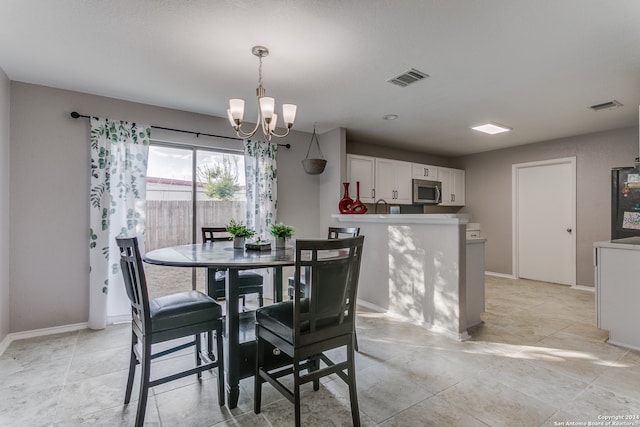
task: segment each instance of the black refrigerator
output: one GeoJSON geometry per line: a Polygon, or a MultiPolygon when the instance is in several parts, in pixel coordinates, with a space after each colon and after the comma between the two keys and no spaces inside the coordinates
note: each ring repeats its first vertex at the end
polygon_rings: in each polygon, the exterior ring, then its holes
{"type": "Polygon", "coordinates": [[[611,209],[611,240],[640,236],[640,168],[636,167],[622,167],[612,169],[611,181],[612,183],[611,194],[612,200],[611,209]]]}

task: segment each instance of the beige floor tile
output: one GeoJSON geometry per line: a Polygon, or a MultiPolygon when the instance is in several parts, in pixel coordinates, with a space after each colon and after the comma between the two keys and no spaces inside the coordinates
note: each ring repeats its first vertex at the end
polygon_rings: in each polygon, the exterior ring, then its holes
{"type": "MultiPolygon", "coordinates": [[[[411,324],[362,308],[358,309],[357,330],[360,352],[356,354],[356,377],[362,426],[554,426],[554,422],[598,422],[598,415],[640,415],[640,353],[605,343],[608,333],[595,327],[595,293],[542,282],[486,276],[486,312],[482,314],[483,323],[470,330],[471,340],[458,342],[411,324]]],[[[131,426],[134,420],[139,386],[139,372],[136,376],[131,404],[123,405],[130,344],[130,324],[120,324],[98,331],[85,330],[13,342],[0,358],[0,426],[131,426]]],[[[242,380],[238,407],[232,410],[218,406],[215,372],[204,372],[202,382],[192,376],[150,389],[145,426],[291,426],[293,419],[293,405],[268,384],[263,386],[262,414],[253,414],[253,379],[242,380]]],[[[352,425],[347,386],[334,375],[322,380],[320,391],[314,392],[309,384],[303,387],[302,406],[303,426],[352,425]]],[[[192,348],[152,363],[152,378],[194,365],[192,348]]],[[[340,361],[339,351],[331,354],[340,361]]]]}

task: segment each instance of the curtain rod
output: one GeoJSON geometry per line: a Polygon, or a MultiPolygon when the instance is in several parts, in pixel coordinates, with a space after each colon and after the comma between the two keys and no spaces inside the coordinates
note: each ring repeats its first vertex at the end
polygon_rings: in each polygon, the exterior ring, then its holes
{"type": "MultiPolygon", "coordinates": [[[[242,141],[242,138],[224,136],[206,133],[177,129],[151,125],[150,127],[156,129],[178,132],[190,134],[195,134],[197,138],[202,135],[205,136],[242,141]]],[[[90,119],[91,116],[80,114],[74,111],[70,113],[71,117],[75,119],[82,118],[86,118],[90,119]]],[[[288,144],[277,144],[278,146],[285,147],[290,150],[292,144],[286,143],[288,144]]]]}

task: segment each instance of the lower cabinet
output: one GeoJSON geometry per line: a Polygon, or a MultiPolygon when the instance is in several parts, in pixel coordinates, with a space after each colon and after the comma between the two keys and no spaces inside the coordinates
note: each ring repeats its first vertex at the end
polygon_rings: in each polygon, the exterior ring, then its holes
{"type": "Polygon", "coordinates": [[[463,170],[449,168],[439,167],[438,172],[439,179],[442,183],[442,201],[440,206],[465,206],[465,171],[463,170]]]}
{"type": "Polygon", "coordinates": [[[638,309],[640,301],[640,287],[637,279],[640,275],[640,245],[620,244],[609,242],[595,242],[594,247],[595,273],[596,283],[596,317],[597,327],[609,331],[609,343],[633,349],[640,350],[640,329],[638,325],[638,309]]]}

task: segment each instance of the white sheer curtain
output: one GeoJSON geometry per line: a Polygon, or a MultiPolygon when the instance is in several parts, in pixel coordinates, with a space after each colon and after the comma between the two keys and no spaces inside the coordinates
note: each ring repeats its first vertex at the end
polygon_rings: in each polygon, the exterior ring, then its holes
{"type": "Polygon", "coordinates": [[[263,239],[271,239],[269,232],[270,225],[276,222],[277,218],[277,171],[276,158],[278,145],[268,142],[244,140],[247,210],[247,226],[256,230],[256,237],[263,239]]]}
{"type": "MultiPolygon", "coordinates": [[[[150,130],[150,126],[127,122],[91,117],[91,158],[90,205],[90,240],[89,244],[90,262],[90,300],[89,327],[93,329],[103,329],[109,321],[116,321],[130,318],[130,303],[126,294],[119,263],[119,252],[115,240],[118,235],[140,236],[144,233],[145,221],[146,177],[150,130]]],[[[138,239],[142,245],[144,239],[138,239]]]]}

